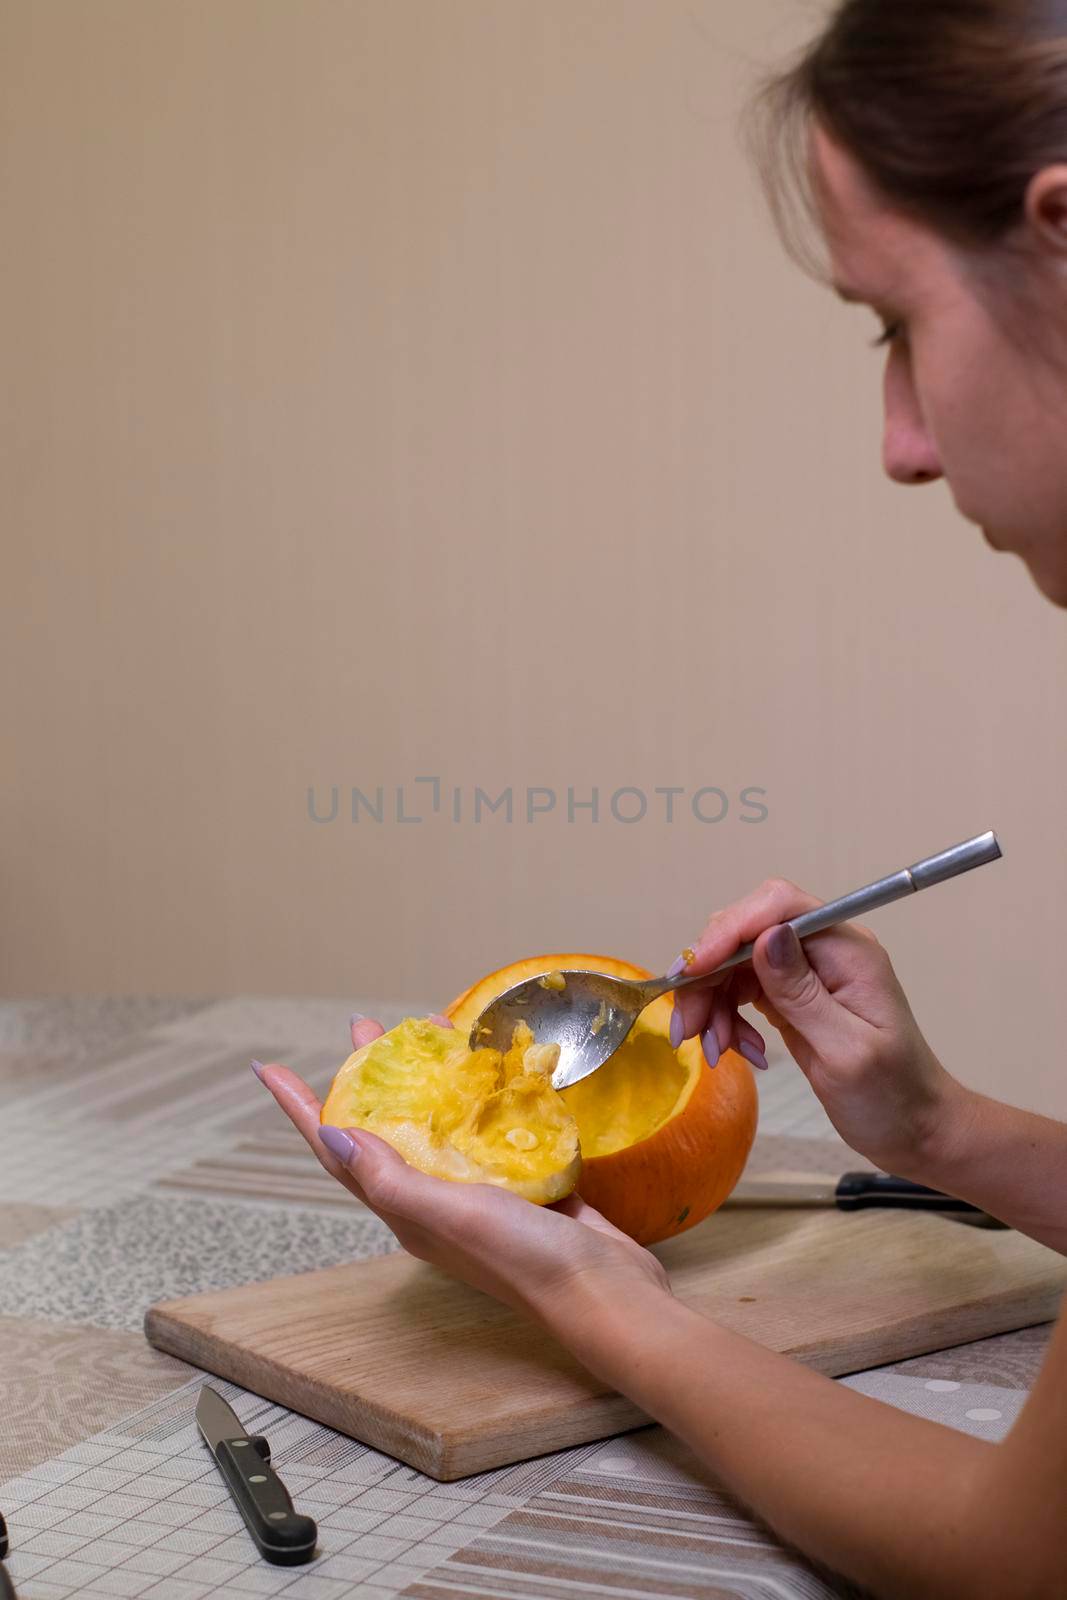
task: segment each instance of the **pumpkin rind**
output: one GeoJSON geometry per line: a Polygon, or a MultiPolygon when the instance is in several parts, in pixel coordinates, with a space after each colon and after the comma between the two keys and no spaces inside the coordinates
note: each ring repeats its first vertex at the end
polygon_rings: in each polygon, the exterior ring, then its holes
{"type": "Polygon", "coordinates": [[[726,1051],[713,1071],[702,1059],[692,1094],[683,1109],[647,1138],[612,1154],[584,1160],[577,1192],[620,1229],[644,1245],[663,1241],[700,1223],[724,1202],[741,1176],[755,1135],[757,1116],[756,1093],[748,1063],[733,1051],[726,1051]]]}

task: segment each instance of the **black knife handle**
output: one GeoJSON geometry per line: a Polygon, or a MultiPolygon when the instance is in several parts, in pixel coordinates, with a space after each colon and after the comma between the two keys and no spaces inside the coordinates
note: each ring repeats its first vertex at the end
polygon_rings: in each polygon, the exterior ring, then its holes
{"type": "Polygon", "coordinates": [[[17,1600],[16,1593],[13,1582],[3,1563],[9,1552],[9,1542],[6,1524],[2,1514],[0,1514],[0,1600],[17,1600]]]}
{"type": "Polygon", "coordinates": [[[269,1447],[264,1453],[260,1435],[247,1440],[221,1440],[217,1448],[217,1460],[250,1533],[262,1556],[269,1562],[279,1565],[296,1565],[311,1560],[316,1545],[317,1527],[313,1519],[295,1512],[287,1490],[269,1462],[269,1447]]]}
{"type": "Polygon", "coordinates": [[[16,1593],[13,1582],[3,1563],[9,1552],[9,1542],[6,1524],[2,1514],[0,1514],[0,1600],[17,1600],[16,1593]]]}
{"type": "Polygon", "coordinates": [[[953,1212],[979,1212],[979,1208],[965,1201],[903,1178],[879,1172],[850,1172],[844,1174],[837,1184],[835,1194],[837,1208],[848,1211],[872,1207],[886,1207],[953,1212]]]}

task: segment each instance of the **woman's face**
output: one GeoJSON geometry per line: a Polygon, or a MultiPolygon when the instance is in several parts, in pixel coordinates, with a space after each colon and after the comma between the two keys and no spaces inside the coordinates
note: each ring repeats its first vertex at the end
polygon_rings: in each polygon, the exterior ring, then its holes
{"type": "Polygon", "coordinates": [[[1033,274],[1032,298],[1018,305],[995,276],[987,276],[981,298],[974,268],[935,232],[894,210],[878,196],[853,159],[816,126],[812,135],[812,157],[820,209],[838,292],[870,306],[894,332],[888,345],[884,378],[884,468],[896,482],[915,485],[944,477],[961,515],[980,526],[992,548],[1017,553],[1046,597],[1067,607],[1067,300],[1067,230],[1060,264],[1054,236],[1042,241],[1041,268],[1004,261],[1002,272],[1017,281],[1024,270],[1033,274]]]}

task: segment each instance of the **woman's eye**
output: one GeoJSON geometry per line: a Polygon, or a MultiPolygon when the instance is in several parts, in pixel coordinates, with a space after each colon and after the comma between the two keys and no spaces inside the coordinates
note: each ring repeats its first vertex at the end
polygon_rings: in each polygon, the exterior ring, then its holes
{"type": "Polygon", "coordinates": [[[893,343],[899,338],[903,330],[903,322],[897,321],[884,326],[881,334],[871,342],[873,348],[883,347],[893,343]]]}

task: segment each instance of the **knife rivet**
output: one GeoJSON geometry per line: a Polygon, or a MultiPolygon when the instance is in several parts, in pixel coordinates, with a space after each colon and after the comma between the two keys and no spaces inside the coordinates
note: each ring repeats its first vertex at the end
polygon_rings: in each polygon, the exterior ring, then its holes
{"type": "Polygon", "coordinates": [[[253,1483],[259,1483],[267,1481],[265,1475],[261,1474],[250,1475],[249,1481],[253,1483]]]}
{"type": "Polygon", "coordinates": [[[269,1520],[284,1520],[287,1514],[283,1511],[277,1511],[269,1514],[269,1520]]]}
{"type": "Polygon", "coordinates": [[[233,1448],[242,1448],[247,1447],[248,1441],[243,1439],[238,1439],[236,1440],[230,1441],[233,1448]]]}

